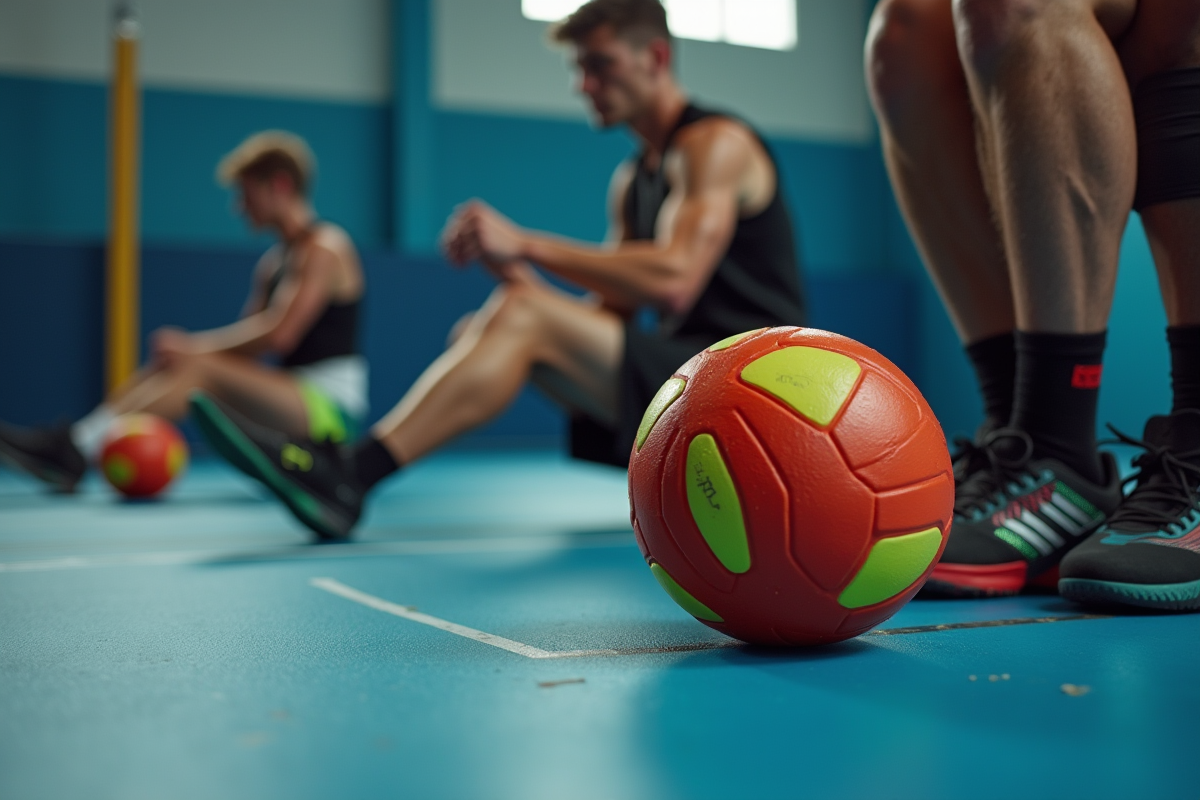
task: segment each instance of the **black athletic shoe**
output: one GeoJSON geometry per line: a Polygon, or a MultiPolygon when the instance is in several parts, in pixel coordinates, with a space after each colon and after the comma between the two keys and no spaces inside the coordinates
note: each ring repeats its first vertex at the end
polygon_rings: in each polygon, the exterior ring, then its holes
{"type": "Polygon", "coordinates": [[[190,404],[194,417],[206,438],[221,455],[239,470],[262,483],[284,503],[297,519],[316,533],[323,540],[341,540],[347,538],[362,513],[363,495],[345,451],[338,445],[326,442],[318,443],[306,438],[296,439],[248,420],[204,393],[192,394],[190,404]]]}
{"type": "Polygon", "coordinates": [[[1061,595],[1077,602],[1104,605],[1121,605],[1170,610],[1200,610],[1200,411],[1186,410],[1149,418],[1141,441],[1112,430],[1122,442],[1143,448],[1144,452],[1133,460],[1138,471],[1128,480],[1136,485],[1102,527],[1063,561],[1059,586],[1061,595]]]}
{"type": "Polygon", "coordinates": [[[956,483],[955,514],[946,548],[924,587],[926,595],[981,597],[1014,595],[1055,568],[1065,553],[1085,539],[1120,502],[1122,485],[1113,457],[1102,453],[1102,462],[1107,478],[1105,485],[1095,485],[1058,460],[1032,458],[1033,444],[1026,433],[1012,429],[997,429],[986,436],[969,458],[987,460],[988,467],[975,469],[956,483]]]}
{"type": "Polygon", "coordinates": [[[73,492],[87,470],[87,461],[71,439],[68,426],[37,428],[22,428],[0,422],[0,458],[14,467],[47,483],[57,491],[65,493],[73,492]]]}

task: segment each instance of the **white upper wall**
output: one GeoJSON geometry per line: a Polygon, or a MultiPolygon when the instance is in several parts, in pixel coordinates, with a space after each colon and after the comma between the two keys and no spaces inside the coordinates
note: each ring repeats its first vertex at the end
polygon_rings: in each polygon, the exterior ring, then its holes
{"type": "MultiPolygon", "coordinates": [[[[874,127],[864,83],[861,52],[870,0],[798,0],[799,42],[795,50],[782,52],[678,39],[677,55],[681,80],[697,100],[736,112],[769,134],[787,137],[858,143],[874,138],[874,127]]],[[[572,92],[563,54],[546,46],[546,24],[527,20],[521,15],[520,0],[433,0],[433,103],[447,109],[586,120],[585,104],[572,92]]]]}
{"type": "MultiPolygon", "coordinates": [[[[354,101],[385,102],[389,97],[389,0],[142,0],[134,4],[143,29],[139,65],[146,86],[354,101]]],[[[0,72],[83,80],[108,80],[113,3],[106,0],[0,0],[0,72]]]]}

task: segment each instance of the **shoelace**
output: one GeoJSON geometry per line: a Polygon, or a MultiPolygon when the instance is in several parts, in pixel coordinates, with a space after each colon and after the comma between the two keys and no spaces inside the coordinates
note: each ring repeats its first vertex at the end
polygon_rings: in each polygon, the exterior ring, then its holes
{"type": "Polygon", "coordinates": [[[1200,467],[1188,460],[1200,457],[1200,449],[1175,454],[1165,445],[1157,445],[1125,434],[1109,424],[1108,428],[1117,438],[1102,443],[1120,443],[1140,448],[1144,451],[1133,459],[1133,464],[1138,470],[1123,482],[1123,487],[1134,482],[1135,487],[1108,520],[1110,527],[1122,524],[1144,525],[1153,528],[1177,524],[1180,513],[1194,504],[1197,499],[1197,489],[1200,484],[1200,467]]]}
{"type": "Polygon", "coordinates": [[[985,458],[983,449],[973,439],[958,434],[953,440],[954,449],[950,454],[956,485],[967,479],[975,471],[975,467],[985,458]]]}
{"type": "Polygon", "coordinates": [[[987,458],[987,466],[976,471],[956,486],[955,514],[968,516],[978,510],[983,510],[996,503],[996,496],[1009,484],[1015,482],[1026,483],[1030,475],[1027,466],[1033,451],[1033,442],[1027,433],[1016,429],[1000,428],[988,434],[980,444],[969,443],[970,449],[963,447],[962,441],[956,440],[955,445],[964,456],[987,458]],[[1008,457],[1003,451],[1008,447],[1001,447],[1001,443],[1014,440],[1022,444],[1018,457],[1008,457]]]}

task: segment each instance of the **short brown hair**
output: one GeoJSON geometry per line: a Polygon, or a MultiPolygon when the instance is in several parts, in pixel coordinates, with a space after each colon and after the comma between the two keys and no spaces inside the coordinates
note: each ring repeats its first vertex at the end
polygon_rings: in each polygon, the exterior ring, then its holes
{"type": "Polygon", "coordinates": [[[307,196],[314,178],[316,165],[311,149],[301,137],[286,131],[270,130],[257,133],[249,137],[220,160],[217,169],[217,178],[220,183],[227,186],[240,179],[267,180],[281,173],[290,177],[299,195],[307,196]]]}
{"type": "Polygon", "coordinates": [[[655,38],[671,39],[666,12],[660,0],[590,0],[566,18],[552,27],[550,33],[552,41],[562,44],[577,44],[599,27],[610,24],[618,36],[632,43],[643,45],[655,38]]]}

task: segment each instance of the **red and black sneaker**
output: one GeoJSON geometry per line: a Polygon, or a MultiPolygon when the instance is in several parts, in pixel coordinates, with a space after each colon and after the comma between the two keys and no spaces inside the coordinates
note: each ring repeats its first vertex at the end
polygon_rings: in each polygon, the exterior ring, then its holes
{"type": "Polygon", "coordinates": [[[1079,476],[1072,468],[1053,458],[1033,459],[1033,443],[1025,432],[1004,427],[986,435],[964,465],[970,467],[956,484],[955,516],[945,551],[923,588],[926,596],[985,597],[1012,595],[1046,577],[1050,577],[1064,555],[1100,526],[1121,501],[1121,479],[1111,454],[1100,454],[1106,481],[1100,486],[1079,476]]]}

